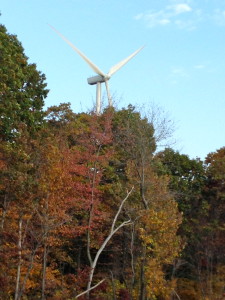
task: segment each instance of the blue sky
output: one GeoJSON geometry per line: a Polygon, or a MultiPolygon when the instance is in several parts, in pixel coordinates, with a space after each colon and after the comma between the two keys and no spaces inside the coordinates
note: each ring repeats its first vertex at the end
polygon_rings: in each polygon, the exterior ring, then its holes
{"type": "MultiPolygon", "coordinates": [[[[185,0],[181,1],[165,0],[35,0],[1,0],[0,9],[1,13],[0,22],[5,25],[9,32],[17,35],[23,46],[26,54],[32,63],[36,63],[39,70],[45,73],[50,92],[46,102],[46,106],[57,105],[63,102],[71,102],[74,112],[86,111],[92,108],[95,101],[95,86],[88,85],[86,79],[94,73],[89,67],[47,24],[51,24],[63,34],[102,70],[106,72],[114,65],[129,55],[141,46],[146,45],[143,50],[116,74],[109,81],[111,92],[119,109],[129,104],[150,106],[154,103],[163,109],[174,120],[176,127],[174,138],[177,142],[174,148],[188,155],[192,158],[199,157],[203,160],[207,154],[225,146],[224,140],[225,122],[225,0],[185,0]]],[[[106,100],[106,95],[103,87],[103,95],[106,100]]]]}

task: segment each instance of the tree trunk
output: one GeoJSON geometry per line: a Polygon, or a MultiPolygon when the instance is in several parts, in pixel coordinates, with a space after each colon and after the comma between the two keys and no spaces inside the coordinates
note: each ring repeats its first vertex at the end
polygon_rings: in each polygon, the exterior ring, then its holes
{"type": "Polygon", "coordinates": [[[21,254],[22,248],[22,218],[19,219],[18,242],[18,262],[17,271],[16,282],[15,295],[14,300],[19,300],[20,298],[19,294],[20,282],[21,271],[22,257],[22,252],[21,254]]]}
{"type": "Polygon", "coordinates": [[[135,271],[134,254],[134,241],[135,235],[134,237],[135,233],[135,226],[136,225],[132,224],[131,231],[131,242],[130,246],[131,262],[131,267],[132,273],[130,289],[131,300],[133,299],[133,292],[135,280],[135,271]]]}
{"type": "Polygon", "coordinates": [[[112,300],[116,300],[116,292],[115,288],[114,279],[113,273],[110,269],[111,276],[112,290],[113,295],[112,296],[112,300]]]}
{"type": "Polygon", "coordinates": [[[1,222],[1,230],[3,230],[4,226],[5,219],[7,210],[7,203],[6,196],[4,197],[3,210],[1,222]]]}
{"type": "Polygon", "coordinates": [[[145,281],[144,269],[145,263],[146,252],[146,248],[144,245],[143,250],[143,258],[141,263],[140,278],[140,289],[139,300],[145,300],[145,286],[146,288],[145,281]]]}
{"type": "Polygon", "coordinates": [[[49,207],[49,196],[48,194],[45,200],[45,205],[44,209],[45,213],[44,215],[43,234],[44,251],[43,255],[42,274],[41,294],[41,300],[45,300],[45,293],[46,279],[46,275],[47,257],[47,241],[49,230],[49,217],[48,213],[49,207]]]}
{"type": "Polygon", "coordinates": [[[23,293],[25,288],[26,284],[27,281],[31,271],[33,267],[34,260],[36,252],[39,246],[40,245],[37,245],[34,250],[30,257],[30,260],[28,269],[25,276],[23,280],[23,284],[22,282],[21,285],[18,296],[18,299],[21,299],[23,293]]]}
{"type": "Polygon", "coordinates": [[[42,285],[41,296],[41,300],[45,300],[45,294],[46,278],[46,274],[47,258],[47,252],[48,252],[46,240],[47,239],[47,235],[45,238],[44,245],[44,253],[43,258],[42,275],[42,285]]]}

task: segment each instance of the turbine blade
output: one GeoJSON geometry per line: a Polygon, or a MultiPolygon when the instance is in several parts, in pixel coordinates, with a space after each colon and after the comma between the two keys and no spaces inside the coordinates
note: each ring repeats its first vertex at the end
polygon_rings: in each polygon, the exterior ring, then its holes
{"type": "Polygon", "coordinates": [[[108,80],[105,80],[105,84],[107,93],[109,106],[112,107],[112,100],[109,87],[108,80]]]}
{"type": "Polygon", "coordinates": [[[65,37],[57,30],[52,26],[48,24],[66,43],[70,45],[73,49],[74,50],[80,55],[91,68],[93,71],[99,75],[103,76],[104,78],[106,75],[89,59],[77,48],[65,37]]]}
{"type": "Polygon", "coordinates": [[[137,54],[145,47],[143,46],[137,50],[129,56],[114,66],[110,69],[107,75],[110,77],[122,67],[137,54]]]}

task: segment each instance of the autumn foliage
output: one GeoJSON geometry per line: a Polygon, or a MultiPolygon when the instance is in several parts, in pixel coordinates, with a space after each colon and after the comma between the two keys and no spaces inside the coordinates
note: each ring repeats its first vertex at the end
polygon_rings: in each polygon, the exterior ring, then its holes
{"type": "Polygon", "coordinates": [[[224,291],[225,266],[223,249],[224,241],[224,191],[225,155],[224,147],[207,157],[205,164],[199,160],[192,160],[168,148],[156,155],[158,138],[151,118],[144,117],[132,106],[118,110],[112,108],[104,110],[99,117],[94,112],[76,114],[71,110],[69,102],[43,110],[44,99],[47,95],[45,76],[37,71],[34,64],[30,65],[16,36],[8,34],[4,26],[0,26],[2,56],[0,60],[4,67],[0,71],[0,109],[1,113],[0,162],[0,299],[72,299],[170,300],[177,299],[201,299],[220,300],[224,291]]]}

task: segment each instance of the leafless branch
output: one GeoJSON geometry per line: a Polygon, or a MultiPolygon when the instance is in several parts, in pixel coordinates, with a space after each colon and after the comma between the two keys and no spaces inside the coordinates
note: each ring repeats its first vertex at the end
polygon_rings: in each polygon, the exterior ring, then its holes
{"type": "Polygon", "coordinates": [[[76,299],[82,296],[83,295],[84,295],[97,287],[107,279],[104,279],[102,280],[92,287],[85,291],[77,295],[75,298],[76,299]]]}
{"type": "Polygon", "coordinates": [[[91,264],[91,271],[90,271],[88,283],[87,287],[88,295],[90,290],[93,277],[98,260],[100,255],[105,248],[107,244],[115,233],[121,228],[127,225],[133,224],[132,223],[131,219],[127,220],[123,222],[115,228],[116,223],[119,215],[122,209],[125,202],[133,191],[134,187],[132,187],[132,188],[129,192],[128,191],[126,196],[122,201],[114,218],[112,224],[110,231],[108,235],[97,252],[93,261],[91,264]]]}

